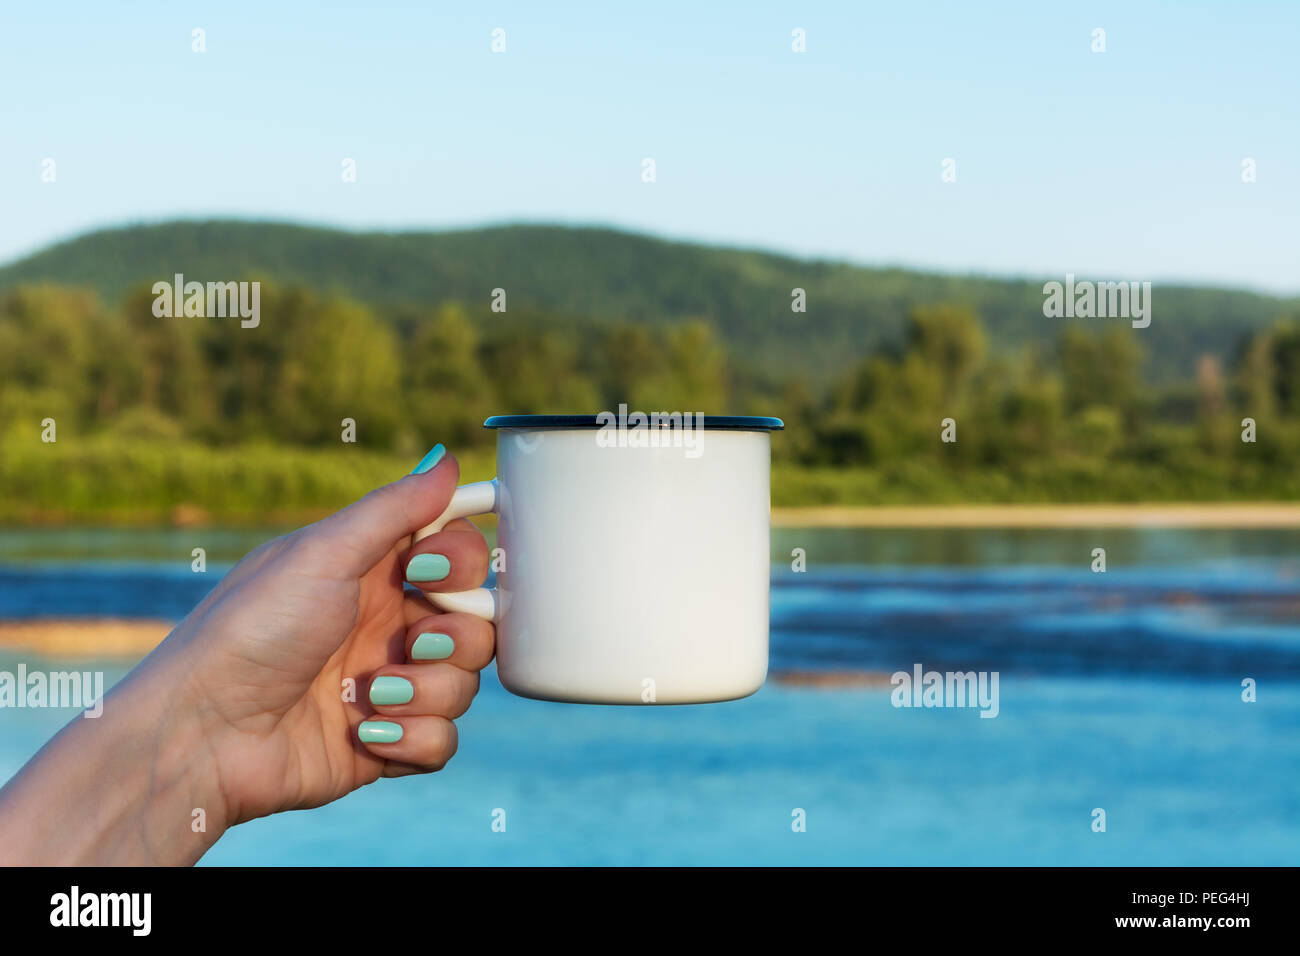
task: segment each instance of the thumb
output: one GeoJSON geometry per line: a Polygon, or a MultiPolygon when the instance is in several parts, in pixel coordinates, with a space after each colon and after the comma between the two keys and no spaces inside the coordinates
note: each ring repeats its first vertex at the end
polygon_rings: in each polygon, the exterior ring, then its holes
{"type": "Polygon", "coordinates": [[[399,542],[433,521],[445,511],[459,480],[458,462],[439,444],[425,456],[416,470],[406,477],[375,490],[312,528],[313,541],[328,558],[330,570],[343,576],[359,576],[367,572],[399,542]]]}

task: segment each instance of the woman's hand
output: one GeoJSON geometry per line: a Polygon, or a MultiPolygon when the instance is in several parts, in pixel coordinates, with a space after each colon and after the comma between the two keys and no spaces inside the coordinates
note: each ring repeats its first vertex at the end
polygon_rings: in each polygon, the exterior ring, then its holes
{"type": "Polygon", "coordinates": [[[101,719],[75,719],[0,792],[0,863],[192,863],[231,825],[277,811],[320,806],[376,779],[439,770],[457,749],[455,718],[465,712],[478,688],[479,672],[493,657],[494,633],[491,624],[469,615],[437,612],[422,595],[403,591],[404,578],[426,591],[460,591],[482,584],[489,564],[486,543],[471,522],[461,519],[411,548],[410,535],[442,514],[458,482],[458,466],[437,447],[415,472],[322,521],[260,547],[243,559],[161,645],[107,695],[101,719]]]}

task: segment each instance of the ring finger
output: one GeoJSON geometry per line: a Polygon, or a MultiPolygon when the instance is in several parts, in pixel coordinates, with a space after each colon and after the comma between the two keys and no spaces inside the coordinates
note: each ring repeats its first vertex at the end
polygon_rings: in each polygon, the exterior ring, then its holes
{"type": "Polygon", "coordinates": [[[393,665],[382,668],[372,677],[368,691],[369,701],[381,718],[410,715],[432,715],[453,719],[462,715],[469,707],[479,687],[479,674],[474,671],[467,671],[452,665],[443,664],[434,666],[416,665],[393,665]]]}

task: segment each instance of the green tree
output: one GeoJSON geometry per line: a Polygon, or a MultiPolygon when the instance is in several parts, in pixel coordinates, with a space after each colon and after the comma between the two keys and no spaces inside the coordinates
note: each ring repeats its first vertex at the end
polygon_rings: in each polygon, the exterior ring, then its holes
{"type": "Polygon", "coordinates": [[[57,391],[63,396],[60,405],[76,418],[75,424],[88,421],[95,411],[97,396],[94,388],[95,368],[104,359],[120,359],[122,353],[109,351],[104,330],[104,319],[97,299],[91,293],[45,285],[20,288],[0,300],[0,381],[7,390],[32,392],[57,391]]]}
{"type": "Polygon", "coordinates": [[[578,344],[557,332],[530,333],[510,332],[485,346],[485,369],[497,386],[502,413],[525,414],[557,413],[588,414],[601,402],[596,384],[580,370],[578,344]]]}
{"type": "Polygon", "coordinates": [[[987,347],[987,339],[978,317],[969,308],[947,305],[911,309],[908,314],[905,336],[907,352],[929,365],[937,372],[941,383],[940,395],[943,402],[950,405],[960,398],[984,360],[987,347]]]}
{"type": "Polygon", "coordinates": [[[448,303],[418,323],[409,346],[405,351],[407,370],[407,414],[419,433],[421,445],[428,446],[440,441],[454,448],[485,444],[488,440],[482,428],[483,420],[494,412],[497,401],[495,383],[484,369],[480,355],[480,336],[460,304],[448,303]]]}
{"type": "Polygon", "coordinates": [[[1100,334],[1087,332],[1078,327],[1068,327],[1062,335],[1060,352],[1066,410],[1072,414],[1090,406],[1107,406],[1131,415],[1141,390],[1140,369],[1145,354],[1130,330],[1111,326],[1100,334]]]}
{"type": "Polygon", "coordinates": [[[297,303],[311,316],[298,315],[289,321],[294,326],[310,325],[309,333],[296,339],[294,347],[281,361],[282,384],[271,392],[277,396],[273,433],[287,440],[323,444],[339,440],[342,419],[351,418],[357,423],[356,443],[371,447],[391,447],[401,424],[401,411],[406,405],[397,343],[394,334],[367,309],[356,303],[338,300],[319,305],[301,300],[297,303]]]}
{"type": "Polygon", "coordinates": [[[658,363],[658,374],[639,381],[631,393],[631,406],[643,410],[701,412],[705,414],[725,414],[728,390],[725,353],[712,328],[707,323],[695,321],[667,328],[662,335],[662,361],[658,363]]]}

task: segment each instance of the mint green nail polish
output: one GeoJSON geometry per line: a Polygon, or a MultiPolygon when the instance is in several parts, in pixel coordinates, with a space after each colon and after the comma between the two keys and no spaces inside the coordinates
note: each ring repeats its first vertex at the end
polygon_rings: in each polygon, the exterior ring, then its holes
{"type": "Polygon", "coordinates": [[[369,696],[370,702],[374,705],[395,705],[408,703],[412,700],[414,691],[413,686],[408,680],[395,676],[381,676],[374,679],[370,687],[369,696]]]}
{"type": "Polygon", "coordinates": [[[412,645],[411,656],[413,660],[442,660],[451,656],[455,648],[454,641],[450,635],[440,633],[426,632],[419,635],[412,645]]]}
{"type": "Polygon", "coordinates": [[[401,740],[403,735],[403,729],[400,724],[389,721],[364,721],[359,725],[358,736],[360,741],[366,743],[395,743],[401,740]]]}
{"type": "Polygon", "coordinates": [[[439,443],[432,448],[417,465],[411,474],[423,474],[435,467],[444,456],[446,451],[443,445],[439,443]]]}
{"type": "Polygon", "coordinates": [[[414,556],[408,563],[406,571],[407,580],[415,582],[430,582],[443,580],[450,573],[450,563],[448,558],[440,554],[425,553],[414,556]]]}

